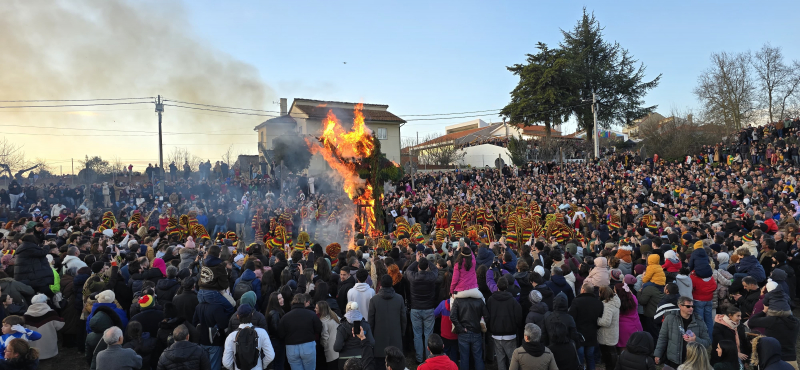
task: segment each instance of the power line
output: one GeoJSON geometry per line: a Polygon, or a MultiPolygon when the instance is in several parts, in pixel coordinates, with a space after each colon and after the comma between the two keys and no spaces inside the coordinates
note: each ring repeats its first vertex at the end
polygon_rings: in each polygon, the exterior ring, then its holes
{"type": "Polygon", "coordinates": [[[145,104],[152,104],[152,102],[120,102],[116,103],[106,103],[84,104],[74,104],[52,105],[37,105],[15,106],[0,106],[0,108],[6,109],[7,108],[45,108],[68,107],[73,107],[96,106],[105,106],[122,105],[145,104]]]}
{"type": "Polygon", "coordinates": [[[5,103],[17,103],[40,102],[75,102],[98,101],[112,101],[133,100],[152,99],[155,97],[143,97],[139,98],[113,98],[91,99],[81,99],[47,100],[0,100],[0,102],[5,103]]]}
{"type": "Polygon", "coordinates": [[[181,108],[197,110],[210,111],[227,113],[231,114],[250,115],[254,116],[273,117],[279,117],[279,115],[271,115],[255,113],[240,112],[236,112],[224,110],[210,109],[206,108],[192,107],[178,105],[168,104],[164,104],[164,106],[176,107],[181,108]]]}
{"type": "Polygon", "coordinates": [[[278,111],[261,110],[259,109],[239,108],[233,107],[221,106],[206,104],[188,102],[176,100],[165,99],[164,102],[174,102],[176,103],[192,105],[209,107],[225,109],[232,110],[238,110],[255,111],[259,112],[278,113],[282,113],[278,111]]]}
{"type": "MultiPolygon", "coordinates": [[[[65,127],[40,126],[22,125],[0,125],[0,127],[19,127],[30,128],[49,129],[66,130],[85,131],[108,132],[123,133],[146,134],[157,134],[157,131],[127,131],[112,129],[77,128],[65,127]]],[[[225,134],[221,133],[187,132],[162,132],[166,135],[200,135],[223,136],[249,136],[253,135],[252,133],[244,134],[225,134]]],[[[88,137],[92,135],[84,135],[88,137]]]]}
{"type": "Polygon", "coordinates": [[[406,117],[412,117],[435,116],[456,115],[460,114],[477,113],[499,111],[503,109],[491,109],[489,110],[476,111],[464,112],[451,113],[431,114],[415,114],[399,115],[397,116],[406,117]]]}

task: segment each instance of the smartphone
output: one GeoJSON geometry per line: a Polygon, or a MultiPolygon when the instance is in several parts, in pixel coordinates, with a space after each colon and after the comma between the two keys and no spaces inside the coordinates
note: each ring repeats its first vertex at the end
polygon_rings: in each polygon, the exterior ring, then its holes
{"type": "Polygon", "coordinates": [[[353,322],[353,332],[355,336],[358,336],[361,332],[361,321],[359,320],[357,320],[353,322]]]}

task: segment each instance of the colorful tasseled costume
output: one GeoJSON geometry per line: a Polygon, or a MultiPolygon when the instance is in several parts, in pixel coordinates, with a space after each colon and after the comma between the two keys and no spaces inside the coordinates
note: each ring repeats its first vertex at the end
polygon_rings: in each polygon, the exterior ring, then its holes
{"type": "MultiPolygon", "coordinates": [[[[391,250],[391,243],[388,239],[382,238],[378,240],[377,247],[380,249],[382,249],[387,252],[391,250]]],[[[330,257],[333,258],[333,256],[330,257]]]]}
{"type": "Polygon", "coordinates": [[[338,243],[332,243],[327,246],[326,247],[325,251],[330,258],[331,260],[331,264],[335,266],[338,262],[338,256],[341,251],[341,245],[338,243]]]}
{"type": "Polygon", "coordinates": [[[278,225],[275,230],[273,237],[269,240],[269,244],[270,249],[279,248],[284,248],[284,246],[290,242],[290,238],[287,237],[287,231],[282,225],[278,225]]]}
{"type": "Polygon", "coordinates": [[[116,220],[114,215],[112,211],[108,211],[103,214],[100,227],[99,225],[97,231],[98,233],[102,233],[105,229],[114,229],[116,225],[116,220]]]}
{"type": "Polygon", "coordinates": [[[443,202],[439,204],[436,214],[436,219],[435,223],[436,229],[446,229],[449,225],[448,216],[448,212],[443,202]]]}
{"type": "Polygon", "coordinates": [[[141,215],[141,211],[139,210],[134,210],[128,224],[128,229],[131,230],[135,231],[139,229],[142,225],[141,215]]]}

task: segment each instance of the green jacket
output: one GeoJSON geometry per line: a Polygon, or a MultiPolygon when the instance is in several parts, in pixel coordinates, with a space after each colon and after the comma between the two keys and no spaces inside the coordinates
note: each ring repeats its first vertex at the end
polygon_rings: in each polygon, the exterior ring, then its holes
{"type": "Polygon", "coordinates": [[[57,271],[56,269],[51,267],[53,271],[54,281],[53,285],[50,285],[50,289],[54,294],[60,292],[60,276],[57,271]]]}
{"type": "Polygon", "coordinates": [[[651,285],[641,290],[638,297],[638,302],[643,308],[643,312],[644,316],[653,318],[655,315],[659,304],[664,295],[656,286],[651,285]]]}
{"type": "MultiPolygon", "coordinates": [[[[681,329],[682,325],[682,319],[680,316],[680,310],[670,312],[666,313],[658,338],[657,344],[653,355],[663,360],[665,357],[671,361],[679,364],[683,363],[682,352],[682,347],[685,343],[682,337],[681,329]]],[[[700,344],[704,347],[709,347],[712,343],[709,336],[705,322],[697,314],[693,314],[691,322],[685,330],[691,330],[696,336],[696,342],[700,344]]]]}

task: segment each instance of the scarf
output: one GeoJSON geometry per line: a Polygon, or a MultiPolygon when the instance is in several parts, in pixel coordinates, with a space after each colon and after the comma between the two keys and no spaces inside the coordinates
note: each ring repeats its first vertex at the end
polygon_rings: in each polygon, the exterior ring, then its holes
{"type": "Polygon", "coordinates": [[[534,357],[539,357],[543,355],[545,350],[545,346],[539,342],[531,342],[523,341],[522,348],[529,354],[534,357]]]}
{"type": "Polygon", "coordinates": [[[731,329],[735,334],[735,341],[738,349],[740,349],[740,339],[738,333],[738,328],[739,322],[734,322],[726,315],[721,314],[717,314],[715,318],[715,322],[723,325],[731,329]]]}
{"type": "Polygon", "coordinates": [[[359,310],[352,310],[347,312],[344,316],[348,321],[351,325],[354,321],[359,321],[363,319],[363,316],[359,310]]]}

